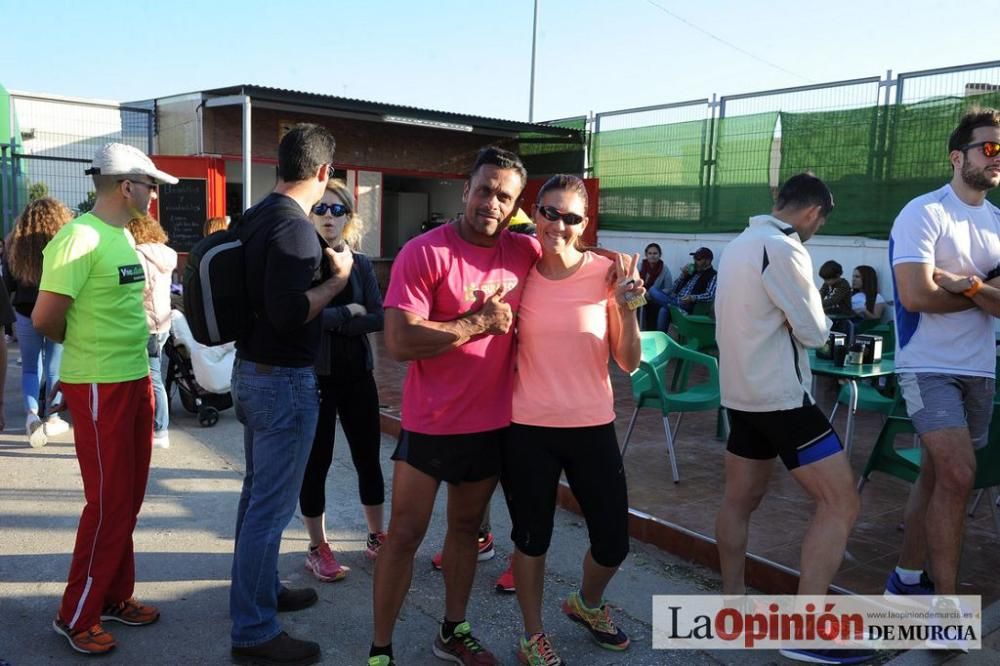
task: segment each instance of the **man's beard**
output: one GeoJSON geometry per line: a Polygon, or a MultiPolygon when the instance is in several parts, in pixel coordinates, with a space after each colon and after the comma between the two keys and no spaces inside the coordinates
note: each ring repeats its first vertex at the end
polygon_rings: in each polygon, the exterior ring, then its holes
{"type": "Polygon", "coordinates": [[[962,179],[966,185],[975,190],[985,192],[997,187],[996,178],[992,179],[986,174],[985,169],[977,168],[973,167],[969,162],[965,162],[962,167],[961,174],[962,179]]]}

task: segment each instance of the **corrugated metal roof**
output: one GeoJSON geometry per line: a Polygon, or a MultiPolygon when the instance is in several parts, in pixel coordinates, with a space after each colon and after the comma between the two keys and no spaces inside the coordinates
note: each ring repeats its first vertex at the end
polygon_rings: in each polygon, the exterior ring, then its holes
{"type": "Polygon", "coordinates": [[[248,95],[252,98],[276,102],[290,103],[358,113],[368,113],[374,115],[397,114],[419,119],[469,125],[481,130],[495,129],[500,131],[520,133],[525,132],[541,133],[556,136],[577,137],[579,132],[545,125],[443,111],[344,97],[249,84],[244,84],[201,91],[204,95],[221,96],[243,94],[248,95]]]}

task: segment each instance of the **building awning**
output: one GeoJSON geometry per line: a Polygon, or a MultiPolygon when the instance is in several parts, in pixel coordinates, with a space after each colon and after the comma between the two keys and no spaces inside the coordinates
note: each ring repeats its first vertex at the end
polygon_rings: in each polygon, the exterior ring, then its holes
{"type": "Polygon", "coordinates": [[[255,107],[292,111],[301,111],[374,122],[398,123],[447,130],[481,133],[517,138],[529,134],[535,139],[547,137],[582,141],[579,131],[562,127],[492,118],[328,95],[277,88],[246,84],[201,91],[201,95],[206,98],[237,96],[248,96],[255,107]]]}

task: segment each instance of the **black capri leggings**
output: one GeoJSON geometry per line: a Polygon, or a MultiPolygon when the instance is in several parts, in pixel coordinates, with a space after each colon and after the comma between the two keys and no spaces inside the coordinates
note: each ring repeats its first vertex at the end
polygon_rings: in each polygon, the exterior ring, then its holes
{"type": "Polygon", "coordinates": [[[581,508],[588,528],[592,557],[600,566],[617,567],[629,552],[627,487],[613,422],[605,425],[573,428],[556,428],[511,424],[503,446],[501,482],[512,521],[511,538],[519,550],[529,556],[540,556],[546,553],[551,540],[560,474],[565,471],[570,488],[581,508]]]}
{"type": "Polygon", "coordinates": [[[300,509],[304,517],[319,517],[325,511],[325,485],[333,454],[336,421],[338,414],[349,445],[353,463],[357,472],[360,498],[363,505],[380,505],[384,503],[384,481],[380,463],[381,435],[377,388],[372,373],[367,373],[360,381],[346,382],[334,376],[318,376],[320,392],[320,408],[316,431],[300,494],[300,509]]]}

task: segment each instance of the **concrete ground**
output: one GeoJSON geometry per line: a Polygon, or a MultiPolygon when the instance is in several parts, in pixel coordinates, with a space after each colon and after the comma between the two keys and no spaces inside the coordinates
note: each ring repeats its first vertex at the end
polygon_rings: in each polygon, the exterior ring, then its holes
{"type": "MultiPolygon", "coordinates": [[[[135,536],[137,559],[137,596],[161,608],[163,618],[154,626],[134,628],[108,623],[120,646],[101,664],[212,664],[229,662],[228,583],[235,513],[243,465],[241,429],[230,409],[214,428],[203,428],[175,402],[169,450],[155,450],[146,500],[135,536]]],[[[14,665],[94,663],[92,659],[78,655],[49,627],[64,586],[82,498],[82,489],[70,433],[56,438],[43,449],[29,449],[23,432],[15,351],[10,364],[6,405],[8,427],[0,436],[0,659],[14,665]]],[[[581,558],[587,546],[586,530],[580,517],[559,509],[548,567],[544,613],[546,627],[561,655],[571,664],[738,664],[746,666],[787,662],[774,651],[718,652],[654,651],[651,646],[652,594],[698,594],[718,591],[718,575],[637,542],[606,594],[618,621],[632,639],[632,649],[622,654],[602,651],[559,611],[560,602],[578,585],[581,558]]],[[[327,489],[330,540],[341,562],[352,568],[345,581],[332,584],[315,583],[302,564],[308,538],[298,515],[285,532],[279,564],[280,575],[292,586],[314,585],[321,601],[309,610],[282,616],[283,627],[293,635],[319,641],[325,664],[364,664],[371,635],[371,563],[363,557],[365,527],[357,496],[356,478],[340,434],[327,489]]],[[[442,491],[428,536],[417,557],[411,589],[395,632],[394,643],[398,664],[438,664],[429,648],[443,611],[443,586],[440,573],[433,571],[429,560],[444,538],[444,495],[442,491]]],[[[517,664],[513,649],[522,627],[515,597],[496,594],[492,588],[511,550],[507,512],[498,493],[492,505],[498,557],[479,566],[468,615],[478,636],[507,664],[517,664]]],[[[988,638],[989,651],[968,656],[911,654],[922,662],[1000,663],[997,631],[988,638]]],[[[391,482],[391,441],[383,437],[383,468],[391,482]]]]}

